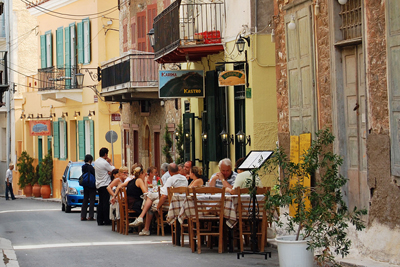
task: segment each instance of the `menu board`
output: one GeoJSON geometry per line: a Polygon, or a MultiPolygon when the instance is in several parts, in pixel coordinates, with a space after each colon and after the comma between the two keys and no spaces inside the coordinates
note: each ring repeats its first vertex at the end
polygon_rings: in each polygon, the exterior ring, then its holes
{"type": "Polygon", "coordinates": [[[273,153],[273,151],[251,151],[246,157],[245,159],[239,167],[238,165],[238,169],[252,169],[259,168],[273,153]]]}

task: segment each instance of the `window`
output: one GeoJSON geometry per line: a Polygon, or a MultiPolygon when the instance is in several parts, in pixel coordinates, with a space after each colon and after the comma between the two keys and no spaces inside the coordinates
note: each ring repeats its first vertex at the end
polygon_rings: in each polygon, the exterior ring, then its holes
{"type": "MultiPolygon", "coordinates": [[[[76,53],[75,49],[76,45],[75,24],[76,23],[71,23],[69,26],[64,29],[65,45],[65,69],[66,67],[65,73],[66,77],[71,77],[72,75],[72,70],[76,65],[76,53]]],[[[72,79],[73,80],[67,80],[65,81],[66,89],[68,89],[74,86],[76,82],[72,79]]]]}
{"type": "Polygon", "coordinates": [[[45,34],[40,36],[40,40],[41,58],[41,68],[45,68],[52,67],[52,35],[51,31],[47,31],[45,34]]]}
{"type": "Polygon", "coordinates": [[[146,100],[142,100],[141,102],[140,100],[141,115],[149,115],[150,111],[150,101],[146,100]]]}
{"type": "MultiPolygon", "coordinates": [[[[147,5],[147,16],[148,22],[146,34],[153,28],[153,23],[155,16],[156,18],[157,12],[157,4],[147,5]]],[[[152,48],[150,43],[149,38],[146,38],[147,42],[147,51],[152,52],[153,52],[153,48],[152,48]]]]}
{"type": "Polygon", "coordinates": [[[64,119],[60,118],[58,119],[60,120],[53,122],[53,135],[54,143],[53,141],[54,149],[54,158],[58,158],[61,160],[65,160],[68,158],[67,141],[67,123],[64,119]]]}
{"type": "Polygon", "coordinates": [[[84,120],[78,121],[78,131],[79,141],[78,139],[79,145],[79,158],[80,160],[84,160],[85,155],[88,154],[94,155],[94,122],[93,120],[89,120],[88,117],[84,117],[84,120]]]}
{"type": "Polygon", "coordinates": [[[354,1],[349,1],[344,5],[341,6],[341,10],[339,14],[341,18],[342,24],[340,28],[343,36],[343,40],[347,40],[363,36],[362,35],[362,19],[361,0],[352,0],[354,1]]]}
{"type": "Polygon", "coordinates": [[[91,60],[90,53],[91,42],[90,37],[90,22],[88,18],[83,20],[82,21],[82,22],[77,23],[77,28],[78,34],[77,32],[78,50],[78,63],[83,64],[89,64],[91,60]]]}
{"type": "Polygon", "coordinates": [[[141,51],[146,51],[146,12],[144,11],[142,12],[138,12],[137,15],[137,24],[138,30],[137,28],[138,38],[138,50],[141,51]]]}

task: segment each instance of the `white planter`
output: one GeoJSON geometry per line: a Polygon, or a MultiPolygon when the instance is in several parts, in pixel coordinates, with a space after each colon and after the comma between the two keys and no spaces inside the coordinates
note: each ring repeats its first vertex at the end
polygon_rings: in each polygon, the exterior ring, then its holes
{"type": "Polygon", "coordinates": [[[313,267],[314,256],[312,251],[305,249],[308,247],[307,240],[302,240],[296,241],[294,236],[282,236],[275,239],[277,243],[278,248],[279,264],[280,267],[313,267]]]}

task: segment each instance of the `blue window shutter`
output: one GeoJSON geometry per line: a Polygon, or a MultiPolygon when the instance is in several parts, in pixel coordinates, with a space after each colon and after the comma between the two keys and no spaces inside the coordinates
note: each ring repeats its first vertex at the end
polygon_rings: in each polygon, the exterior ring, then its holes
{"type": "Polygon", "coordinates": [[[87,18],[82,21],[85,23],[87,23],[87,32],[85,33],[84,40],[88,40],[85,42],[84,43],[84,50],[88,49],[88,53],[86,54],[85,55],[84,62],[88,64],[91,62],[91,26],[89,18],[87,18]]]}
{"type": "Polygon", "coordinates": [[[54,121],[53,124],[53,136],[54,154],[54,158],[59,158],[60,156],[60,149],[59,144],[60,146],[59,139],[59,123],[58,121],[54,121]]]}
{"type": "Polygon", "coordinates": [[[83,64],[84,62],[84,43],[83,28],[83,24],[84,23],[81,22],[77,23],[77,33],[78,51],[78,62],[79,64],[83,64]]]}
{"type": "Polygon", "coordinates": [[[93,157],[94,155],[94,121],[92,120],[89,121],[90,125],[90,146],[91,148],[90,152],[93,157]]]}
{"type": "Polygon", "coordinates": [[[47,63],[46,58],[46,37],[45,35],[41,35],[40,37],[40,41],[41,57],[41,68],[45,68],[47,67],[46,64],[47,63]]]}
{"type": "MultiPolygon", "coordinates": [[[[70,53],[71,49],[71,42],[70,29],[71,28],[67,27],[64,29],[65,37],[65,65],[66,69],[65,73],[66,77],[71,77],[71,68],[70,70],[71,64],[71,57],[70,53]]],[[[66,88],[64,89],[69,89],[70,87],[71,82],[70,80],[66,80],[65,82],[66,88]]]]}
{"type": "Polygon", "coordinates": [[[59,68],[63,68],[64,63],[63,56],[63,27],[59,27],[56,31],[56,45],[57,61],[57,67],[59,68]]]}
{"type": "Polygon", "coordinates": [[[82,120],[78,121],[78,126],[79,150],[79,160],[84,160],[85,154],[85,131],[84,122],[85,121],[82,120]]]}

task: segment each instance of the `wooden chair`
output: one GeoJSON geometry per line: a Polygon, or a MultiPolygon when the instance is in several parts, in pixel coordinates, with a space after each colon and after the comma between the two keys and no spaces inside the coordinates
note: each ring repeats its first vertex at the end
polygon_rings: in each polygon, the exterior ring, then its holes
{"type": "MultiPolygon", "coordinates": [[[[181,238],[181,246],[184,247],[184,236],[187,235],[189,236],[189,247],[191,243],[191,242],[189,226],[188,220],[187,220],[181,224],[180,225],[180,236],[177,236],[176,230],[177,224],[178,224],[176,219],[175,221],[171,226],[172,241],[174,245],[177,245],[175,241],[179,238],[181,238]]],[[[169,187],[168,190],[168,195],[169,203],[171,203],[173,194],[175,193],[178,194],[186,194],[189,189],[188,187],[179,187],[173,188],[175,187],[169,187]]]]}
{"type": "Polygon", "coordinates": [[[119,229],[120,229],[119,233],[123,234],[128,235],[129,230],[129,226],[130,220],[133,220],[139,216],[135,211],[131,210],[128,209],[128,205],[126,189],[125,187],[121,187],[118,193],[118,199],[120,210],[120,225],[119,229]]]}
{"type": "MultiPolygon", "coordinates": [[[[163,237],[164,235],[164,226],[168,224],[167,223],[164,219],[164,214],[166,214],[168,213],[169,205],[169,200],[165,202],[164,202],[161,208],[161,214],[157,213],[156,212],[157,226],[157,235],[159,235],[161,229],[161,233],[163,237]]],[[[159,199],[161,199],[161,195],[160,191],[161,187],[158,187],[158,193],[159,199]]]]}
{"type": "MultiPolygon", "coordinates": [[[[201,237],[206,235],[209,239],[208,242],[212,242],[211,237],[218,237],[218,252],[223,253],[224,212],[225,192],[225,188],[202,187],[200,188],[193,188],[193,194],[192,198],[194,202],[194,208],[195,216],[191,216],[189,220],[189,224],[192,252],[194,252],[197,243],[197,250],[200,255],[201,251],[201,237]],[[217,199],[204,199],[198,198],[198,193],[211,194],[221,193],[221,197],[217,199]],[[211,227],[212,223],[216,224],[217,228],[211,227]]],[[[189,191],[187,191],[187,196],[189,196],[189,191]]]]}
{"type": "MultiPolygon", "coordinates": [[[[251,237],[251,224],[253,219],[249,211],[249,205],[252,205],[252,199],[248,198],[245,199],[241,197],[241,194],[248,194],[250,189],[246,188],[242,189],[238,188],[237,187],[235,194],[239,195],[238,196],[238,206],[237,208],[238,220],[239,236],[238,236],[240,244],[240,251],[244,251],[243,238],[244,236],[248,241],[248,237],[251,237]]],[[[266,212],[264,208],[265,204],[265,196],[261,200],[257,200],[258,210],[257,222],[258,226],[257,233],[259,247],[259,251],[264,252],[266,238],[267,228],[267,219],[266,212]]],[[[265,195],[270,188],[262,187],[264,188],[257,188],[257,195],[265,195]]]]}

